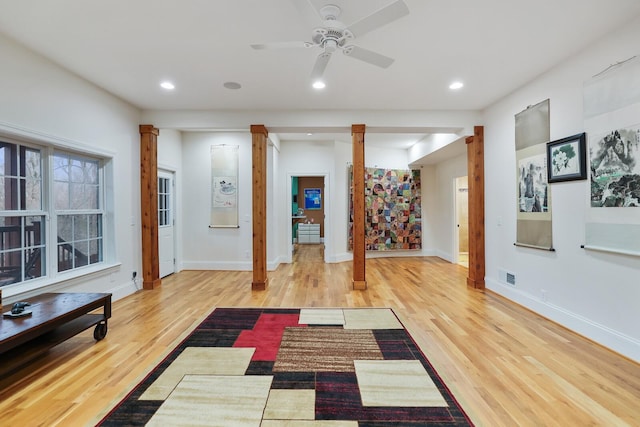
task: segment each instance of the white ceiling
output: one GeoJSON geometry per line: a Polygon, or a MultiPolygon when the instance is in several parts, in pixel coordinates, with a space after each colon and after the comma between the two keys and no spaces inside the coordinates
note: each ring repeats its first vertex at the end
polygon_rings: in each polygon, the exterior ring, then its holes
{"type": "MultiPolygon", "coordinates": [[[[339,19],[347,25],[389,4],[395,0],[78,0],[0,0],[0,31],[71,71],[144,110],[480,110],[490,105],[640,13],[640,0],[404,0],[410,11],[408,15],[354,40],[353,44],[394,58],[395,62],[385,70],[335,52],[325,72],[327,88],[321,92],[311,89],[310,73],[320,49],[253,50],[249,44],[282,41],[305,41],[311,39],[311,30],[320,23],[301,13],[301,2],[310,1],[316,9],[330,2],[343,9],[339,19]],[[177,88],[171,92],[160,90],[159,82],[166,79],[173,81],[177,88]],[[455,78],[464,81],[465,87],[456,93],[447,88],[455,78]],[[242,89],[230,90],[222,87],[228,81],[240,82],[242,89]]],[[[305,134],[279,134],[281,139],[306,138],[305,134]]],[[[403,137],[403,145],[410,139],[421,138],[420,133],[403,137]]]]}

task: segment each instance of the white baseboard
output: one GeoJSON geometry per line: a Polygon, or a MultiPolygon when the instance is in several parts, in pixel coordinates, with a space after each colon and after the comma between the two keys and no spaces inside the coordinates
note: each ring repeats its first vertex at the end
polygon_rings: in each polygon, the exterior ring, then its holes
{"type": "Polygon", "coordinates": [[[453,256],[451,253],[445,252],[438,250],[436,250],[434,256],[436,256],[445,260],[451,263],[453,263],[453,256]]]}
{"type": "MultiPolygon", "coordinates": [[[[184,261],[182,270],[198,270],[243,271],[250,271],[253,269],[253,265],[251,261],[243,262],[212,262],[208,261],[204,262],[200,261],[184,261]]],[[[280,256],[274,260],[267,262],[267,271],[275,271],[279,265],[285,261],[286,257],[280,256]]]]}
{"type": "MultiPolygon", "coordinates": [[[[380,258],[414,257],[421,257],[438,256],[433,250],[423,250],[421,251],[368,251],[365,255],[367,259],[380,258]]],[[[353,259],[353,252],[344,252],[328,258],[327,262],[332,263],[336,263],[350,261],[353,259]]]]}
{"type": "Polygon", "coordinates": [[[595,342],[637,362],[640,362],[640,341],[577,314],[571,312],[563,308],[544,301],[520,290],[490,278],[485,278],[485,284],[486,288],[543,316],[595,342]]]}
{"type": "Polygon", "coordinates": [[[281,263],[286,263],[286,256],[283,255],[278,257],[275,260],[267,262],[267,270],[270,271],[274,271],[278,268],[281,263]]]}
{"type": "Polygon", "coordinates": [[[183,264],[185,270],[217,270],[240,271],[250,271],[253,269],[253,265],[251,261],[241,262],[231,262],[233,261],[225,262],[203,261],[184,261],[183,264]]]}
{"type": "Polygon", "coordinates": [[[110,289],[106,292],[112,293],[112,301],[116,301],[127,296],[132,294],[141,289],[138,286],[134,285],[133,280],[126,283],[110,289]]]}
{"type": "Polygon", "coordinates": [[[351,261],[353,258],[353,254],[350,252],[345,252],[337,254],[333,256],[329,256],[326,261],[329,263],[338,263],[342,262],[351,261]]]}

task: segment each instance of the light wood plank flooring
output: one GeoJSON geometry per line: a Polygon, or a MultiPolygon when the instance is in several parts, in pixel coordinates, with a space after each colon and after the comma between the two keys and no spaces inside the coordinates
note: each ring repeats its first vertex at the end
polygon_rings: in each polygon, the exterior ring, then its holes
{"type": "Polygon", "coordinates": [[[269,275],[269,288],[262,292],[251,292],[252,272],[185,271],[163,279],[162,287],[153,291],[142,291],[114,303],[107,339],[96,343],[90,330],[53,349],[43,358],[0,383],[0,426],[74,426],[93,425],[108,408],[132,387],[190,330],[215,307],[255,306],[276,307],[392,307],[475,423],[484,426],[640,426],[640,366],[490,292],[484,293],[468,289],[465,284],[466,268],[434,258],[388,258],[367,260],[368,291],[351,291],[351,263],[327,264],[322,263],[320,244],[297,247],[294,264],[282,265],[269,275]]]}

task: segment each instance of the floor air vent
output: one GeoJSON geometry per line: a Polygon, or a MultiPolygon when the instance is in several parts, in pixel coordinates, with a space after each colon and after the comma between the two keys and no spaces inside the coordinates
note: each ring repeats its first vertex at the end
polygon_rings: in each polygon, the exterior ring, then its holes
{"type": "Polygon", "coordinates": [[[502,269],[499,269],[499,280],[504,283],[507,284],[514,286],[516,285],[516,279],[515,274],[502,269]]]}

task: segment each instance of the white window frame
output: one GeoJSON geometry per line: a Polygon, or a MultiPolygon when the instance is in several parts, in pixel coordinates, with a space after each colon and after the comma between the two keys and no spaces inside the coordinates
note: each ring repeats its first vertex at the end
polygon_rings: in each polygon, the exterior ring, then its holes
{"type": "Polygon", "coordinates": [[[0,211],[4,216],[35,216],[44,215],[46,227],[45,270],[43,277],[2,286],[3,294],[8,297],[18,294],[28,296],[46,291],[53,292],[64,289],[69,281],[97,274],[102,275],[104,271],[119,268],[120,264],[117,260],[114,222],[114,161],[115,153],[77,142],[23,129],[0,123],[0,140],[9,143],[39,149],[41,153],[42,183],[42,211],[0,211]],[[53,154],[55,151],[99,160],[100,173],[99,174],[100,202],[102,217],[102,262],[57,273],[57,219],[53,210],[52,202],[53,198],[52,171],[53,154]]]}

